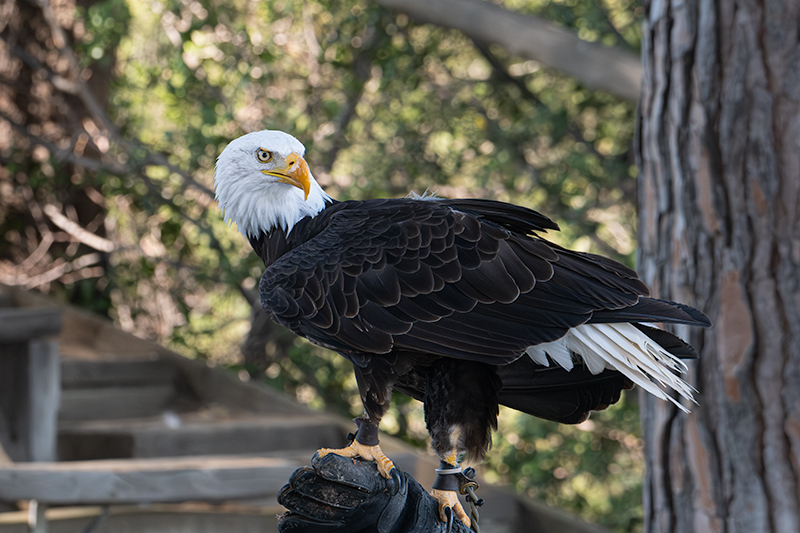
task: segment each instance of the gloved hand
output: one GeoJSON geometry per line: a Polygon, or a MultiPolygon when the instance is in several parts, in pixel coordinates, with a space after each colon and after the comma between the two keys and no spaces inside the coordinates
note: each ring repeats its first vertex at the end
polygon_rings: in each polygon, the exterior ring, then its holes
{"type": "MultiPolygon", "coordinates": [[[[447,525],[439,519],[438,504],[410,475],[395,468],[393,478],[387,480],[378,473],[375,463],[329,454],[321,458],[315,454],[309,466],[301,468],[294,472],[288,485],[283,487],[277,501],[290,510],[279,517],[278,528],[281,533],[410,533],[447,532],[447,525]]],[[[470,529],[457,519],[453,520],[451,531],[455,533],[471,533],[470,529]]]]}

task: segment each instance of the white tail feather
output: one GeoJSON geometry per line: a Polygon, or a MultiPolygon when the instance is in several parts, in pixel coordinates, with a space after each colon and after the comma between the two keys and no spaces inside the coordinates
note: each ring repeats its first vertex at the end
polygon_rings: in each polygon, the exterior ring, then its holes
{"type": "Polygon", "coordinates": [[[567,370],[573,369],[572,352],[580,355],[591,374],[598,374],[606,368],[619,371],[636,384],[655,396],[671,402],[685,412],[689,412],[680,402],[665,391],[670,389],[674,390],[682,397],[694,402],[694,388],[675,374],[685,372],[687,368],[685,363],[667,351],[634,326],[627,323],[613,323],[609,324],[586,324],[570,329],[565,336],[558,340],[530,347],[526,351],[533,361],[549,367],[548,357],[567,370]]]}
{"type": "Polygon", "coordinates": [[[550,361],[545,350],[545,346],[548,346],[555,343],[546,343],[542,344],[528,347],[526,350],[527,355],[536,363],[543,366],[548,367],[550,366],[550,361]]]}
{"type": "Polygon", "coordinates": [[[527,348],[526,353],[531,357],[533,361],[544,366],[549,367],[551,358],[557,364],[569,371],[574,367],[572,353],[566,345],[563,338],[556,341],[538,345],[527,348]]]}

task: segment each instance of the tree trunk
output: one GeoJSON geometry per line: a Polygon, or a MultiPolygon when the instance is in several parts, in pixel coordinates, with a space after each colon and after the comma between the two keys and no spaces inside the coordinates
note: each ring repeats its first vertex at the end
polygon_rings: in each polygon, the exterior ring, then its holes
{"type": "Polygon", "coordinates": [[[749,533],[800,531],[800,217],[800,47],[797,40],[800,3],[795,0],[646,1],[643,43],[644,75],[638,152],[640,168],[640,271],[656,296],[692,304],[710,314],[715,327],[705,331],[677,330],[697,348],[701,356],[688,375],[698,389],[698,404],[687,417],[666,403],[647,398],[642,403],[646,447],[645,518],[646,531],[719,531],[749,533]]]}

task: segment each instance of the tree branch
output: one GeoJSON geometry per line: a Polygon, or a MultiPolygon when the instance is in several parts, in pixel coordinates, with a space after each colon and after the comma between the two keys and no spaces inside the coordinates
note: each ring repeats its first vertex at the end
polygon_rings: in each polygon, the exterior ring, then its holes
{"type": "Polygon", "coordinates": [[[641,61],[637,55],[626,50],[581,40],[573,33],[539,17],[515,13],[484,0],[375,0],[384,7],[402,12],[419,21],[459,30],[475,40],[500,45],[510,52],[539,62],[575,78],[591,89],[604,90],[630,101],[638,100],[642,75],[641,61]]]}
{"type": "MultiPolygon", "coordinates": [[[[539,108],[546,108],[545,104],[530,90],[523,79],[512,76],[498,58],[491,52],[486,44],[478,41],[473,40],[475,47],[484,57],[503,82],[510,83],[517,87],[520,91],[523,97],[539,108]]],[[[567,126],[567,131],[575,142],[582,143],[593,154],[600,158],[605,157],[598,152],[593,143],[585,138],[580,130],[573,121],[568,121],[567,126]]]]}
{"type": "Polygon", "coordinates": [[[56,206],[49,204],[42,209],[54,224],[72,236],[78,241],[96,250],[107,253],[111,253],[116,249],[116,245],[111,241],[93,233],[85,229],[62,214],[56,206]]]}

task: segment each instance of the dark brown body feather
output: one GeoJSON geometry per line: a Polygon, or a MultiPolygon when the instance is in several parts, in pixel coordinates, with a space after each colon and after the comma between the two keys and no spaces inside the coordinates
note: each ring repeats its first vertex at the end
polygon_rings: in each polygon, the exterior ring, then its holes
{"type": "MultiPolygon", "coordinates": [[[[528,346],[559,339],[572,327],[595,322],[669,322],[708,326],[707,317],[690,307],[648,298],[648,289],[631,269],[600,256],[566,250],[535,235],[558,226],[542,215],[520,207],[486,200],[394,200],[333,203],[315,217],[301,220],[288,235],[280,229],[250,240],[267,267],[260,284],[262,306],[273,319],[317,344],[335,350],[353,362],[365,407],[371,418],[380,420],[394,387],[424,401],[432,436],[446,424],[473,424],[472,433],[484,436],[468,446],[473,455],[481,455],[488,444],[488,429],[496,423],[497,402],[546,418],[571,423],[582,421],[590,410],[602,408],[618,400],[620,391],[632,385],[623,375],[609,370],[595,376],[579,366],[570,373],[558,367],[543,367],[522,356],[528,346]],[[444,380],[468,384],[483,409],[470,404],[444,380]]],[[[671,334],[647,327],[646,334],[680,356],[692,356],[691,348],[671,334]]]]}

